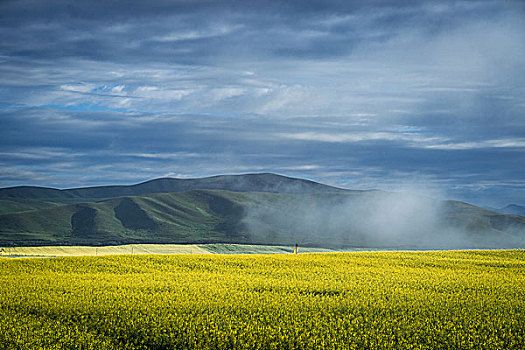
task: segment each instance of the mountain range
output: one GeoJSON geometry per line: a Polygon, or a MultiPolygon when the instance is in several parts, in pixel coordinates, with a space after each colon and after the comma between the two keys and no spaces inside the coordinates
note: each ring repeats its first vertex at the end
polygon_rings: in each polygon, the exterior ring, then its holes
{"type": "Polygon", "coordinates": [[[456,201],[442,201],[415,194],[374,191],[354,191],[330,186],[307,180],[265,173],[263,174],[223,175],[197,179],[162,178],[128,186],[106,186],[65,189],[25,186],[0,189],[0,246],[19,245],[97,245],[143,243],[233,243],[312,246],[348,249],[354,247],[420,249],[463,248],[512,248],[525,246],[525,217],[504,214],[456,201]]]}

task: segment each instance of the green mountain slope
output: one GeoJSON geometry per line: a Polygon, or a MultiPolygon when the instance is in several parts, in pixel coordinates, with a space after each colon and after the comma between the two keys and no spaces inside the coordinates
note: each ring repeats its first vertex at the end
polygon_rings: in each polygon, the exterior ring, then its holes
{"type": "Polygon", "coordinates": [[[100,198],[0,198],[0,214],[19,213],[37,210],[41,209],[58,207],[62,205],[100,201],[100,198]]]}
{"type": "Polygon", "coordinates": [[[194,190],[180,193],[161,193],[113,198],[101,201],[72,204],[26,212],[0,215],[0,245],[86,244],[93,245],[136,243],[234,243],[291,245],[298,243],[302,246],[341,247],[429,248],[520,247],[525,246],[525,217],[505,215],[455,201],[440,202],[421,197],[404,197],[398,194],[375,192],[358,192],[284,193],[240,192],[212,190],[194,190]]]}
{"type": "Polygon", "coordinates": [[[171,242],[176,243],[199,242],[219,242],[224,240],[233,241],[232,233],[223,230],[231,228],[230,222],[238,222],[240,218],[232,219],[242,212],[236,212],[234,204],[221,196],[201,191],[172,194],[157,194],[140,197],[121,197],[98,202],[92,202],[67,205],[30,212],[0,215],[0,243],[39,244],[50,242],[61,244],[117,244],[129,242],[171,242]]]}
{"type": "Polygon", "coordinates": [[[45,200],[32,199],[18,198],[14,199],[0,199],[0,214],[23,212],[41,209],[54,207],[60,204],[52,202],[45,200]]]}

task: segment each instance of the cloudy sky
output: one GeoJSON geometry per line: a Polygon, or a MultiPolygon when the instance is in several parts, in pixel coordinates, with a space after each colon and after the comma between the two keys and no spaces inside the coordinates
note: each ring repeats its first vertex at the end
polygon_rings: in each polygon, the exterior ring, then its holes
{"type": "Polygon", "coordinates": [[[108,184],[129,184],[158,177],[196,177],[227,173],[270,172],[301,177],[352,189],[390,189],[406,183],[442,190],[449,197],[481,205],[500,206],[511,203],[525,203],[525,2],[516,1],[137,1],[124,5],[119,1],[2,1],[0,10],[0,187],[23,185],[66,187],[108,184]]]}

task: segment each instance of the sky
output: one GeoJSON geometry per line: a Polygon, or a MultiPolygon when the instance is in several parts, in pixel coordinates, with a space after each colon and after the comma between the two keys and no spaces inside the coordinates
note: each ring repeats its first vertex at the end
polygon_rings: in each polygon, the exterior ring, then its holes
{"type": "Polygon", "coordinates": [[[2,0],[0,10],[0,186],[35,185],[61,188],[114,184],[131,184],[159,177],[199,177],[223,174],[270,172],[313,180],[345,188],[390,190],[407,185],[436,189],[449,198],[485,206],[500,207],[512,203],[525,204],[525,2],[519,1],[153,1],[80,1],[2,0]]]}

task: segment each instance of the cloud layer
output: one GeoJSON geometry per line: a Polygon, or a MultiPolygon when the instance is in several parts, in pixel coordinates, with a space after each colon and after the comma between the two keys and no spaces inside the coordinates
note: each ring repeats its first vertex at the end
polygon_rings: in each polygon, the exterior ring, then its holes
{"type": "Polygon", "coordinates": [[[525,183],[522,170],[525,163],[525,70],[521,59],[525,56],[525,8],[520,1],[422,1],[418,2],[378,1],[369,2],[307,1],[294,3],[227,1],[175,1],[134,2],[123,8],[119,2],[78,2],[4,1],[0,6],[0,27],[3,39],[0,43],[0,186],[34,184],[64,187],[108,183],[130,183],[160,176],[199,176],[227,173],[270,171],[300,176],[351,188],[385,188],[406,181],[424,182],[448,191],[449,196],[489,206],[524,201],[525,183]]]}

